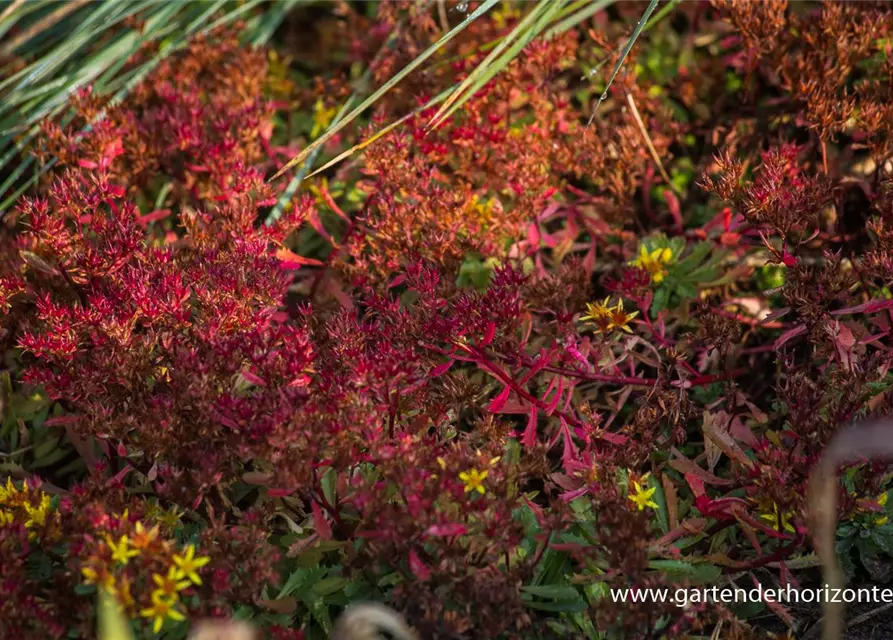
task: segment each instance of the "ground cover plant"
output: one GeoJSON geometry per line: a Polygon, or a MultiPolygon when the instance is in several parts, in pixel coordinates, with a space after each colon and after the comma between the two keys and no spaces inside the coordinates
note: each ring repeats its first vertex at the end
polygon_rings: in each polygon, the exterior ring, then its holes
{"type": "MultiPolygon", "coordinates": [[[[818,604],[616,601],[611,588],[813,586],[821,582],[807,500],[809,478],[834,435],[850,422],[890,415],[893,252],[893,8],[885,3],[688,2],[684,3],[493,2],[274,3],[186,4],[175,20],[158,4],[118,3],[118,26],[78,45],[97,52],[89,75],[69,71],[40,29],[102,19],[89,4],[57,13],[51,3],[3,5],[0,27],[16,44],[0,50],[4,164],[0,268],[0,473],[0,638],[95,638],[100,596],[133,638],[184,638],[201,619],[235,617],[277,639],[326,637],[350,603],[380,601],[401,614],[421,638],[817,638],[818,604]]],[[[835,549],[850,585],[889,585],[893,536],[889,464],[871,459],[844,464],[837,484],[835,549]]],[[[883,618],[883,612],[865,611],[849,624],[854,635],[883,618]]]]}

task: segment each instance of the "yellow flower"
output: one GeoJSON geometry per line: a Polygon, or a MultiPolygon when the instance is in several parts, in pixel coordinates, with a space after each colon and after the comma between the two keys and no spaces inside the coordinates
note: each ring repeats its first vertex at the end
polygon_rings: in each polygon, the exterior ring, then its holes
{"type": "Polygon", "coordinates": [[[46,522],[46,518],[50,507],[50,498],[47,494],[43,494],[39,505],[33,507],[28,501],[24,505],[28,518],[25,523],[26,528],[42,527],[46,522]]]}
{"type": "MultiPolygon", "coordinates": [[[[656,491],[656,487],[652,487],[644,490],[638,481],[633,481],[634,493],[629,494],[628,498],[637,506],[639,511],[643,511],[647,506],[654,509],[658,509],[658,504],[654,502],[651,498],[656,491]]],[[[647,475],[641,479],[644,481],[647,475]]]]}
{"type": "Polygon", "coordinates": [[[587,313],[579,318],[584,321],[591,321],[595,326],[596,333],[605,333],[615,329],[619,329],[628,333],[632,332],[627,324],[638,315],[638,311],[630,313],[624,311],[624,304],[622,300],[618,300],[617,304],[613,306],[609,306],[609,302],[610,298],[605,298],[604,302],[587,303],[587,313]]]}
{"type": "Polygon", "coordinates": [[[19,493],[17,489],[13,483],[11,477],[7,477],[7,482],[5,487],[0,486],[0,503],[6,503],[8,502],[19,493]]]}
{"type": "Polygon", "coordinates": [[[117,600],[120,607],[126,610],[135,605],[135,602],[131,590],[131,584],[129,579],[125,576],[121,578],[116,591],[117,600]]]}
{"type": "Polygon", "coordinates": [[[769,524],[775,530],[780,532],[785,531],[793,534],[796,530],[790,521],[793,517],[793,511],[784,512],[780,512],[777,504],[772,502],[772,512],[761,514],[760,518],[769,524]]]}
{"type": "Polygon", "coordinates": [[[116,580],[114,575],[107,571],[105,567],[97,569],[88,566],[80,569],[86,585],[96,585],[105,588],[106,591],[113,594],[116,592],[116,580]]]}
{"type": "Polygon", "coordinates": [[[159,633],[166,620],[182,621],[186,619],[182,613],[176,610],[177,599],[165,597],[160,591],[154,591],[151,596],[152,607],[146,608],[140,611],[141,616],[153,619],[153,633],[159,633]]]}
{"type": "Polygon", "coordinates": [[[12,512],[0,509],[0,526],[11,524],[13,523],[15,518],[12,512]]]}
{"type": "Polygon", "coordinates": [[[649,252],[644,245],[640,245],[639,254],[637,258],[629,263],[648,272],[652,280],[656,284],[662,283],[668,272],[664,267],[671,262],[673,258],[673,251],[669,248],[658,248],[649,252]]]}
{"type": "Polygon", "coordinates": [[[176,573],[177,579],[187,578],[197,585],[203,584],[196,570],[204,566],[210,561],[209,557],[203,556],[195,557],[195,549],[194,545],[188,545],[186,552],[182,555],[174,555],[173,560],[178,569],[176,573]]]}
{"type": "Polygon", "coordinates": [[[485,493],[483,482],[489,474],[489,470],[479,471],[475,469],[471,469],[469,472],[460,472],[459,477],[464,483],[465,487],[464,491],[467,493],[472,491],[476,491],[481,494],[485,493]]]}
{"type": "Polygon", "coordinates": [[[131,545],[136,549],[142,551],[147,549],[157,537],[159,532],[158,524],[150,529],[146,530],[141,522],[137,522],[135,526],[135,533],[131,534],[130,541],[131,545]]]}
{"type": "Polygon", "coordinates": [[[129,549],[129,538],[123,534],[116,545],[110,537],[106,537],[106,542],[112,553],[112,559],[123,565],[128,564],[130,558],[138,556],[141,552],[137,549],[129,549]]]}
{"type": "Polygon", "coordinates": [[[157,588],[156,591],[168,597],[177,597],[178,592],[191,586],[190,580],[180,580],[175,567],[170,567],[166,576],[158,574],[153,574],[152,579],[157,588]]]}
{"type": "Polygon", "coordinates": [[[638,315],[638,311],[628,313],[624,311],[623,301],[621,298],[615,306],[610,309],[610,328],[616,328],[628,333],[632,333],[632,331],[627,324],[638,315]]]}
{"type": "Polygon", "coordinates": [[[314,106],[313,121],[313,127],[309,137],[316,138],[326,130],[337,112],[337,108],[333,107],[327,108],[322,98],[319,98],[314,106]]]}
{"type": "Polygon", "coordinates": [[[604,302],[587,303],[587,313],[579,317],[583,321],[591,321],[595,326],[596,333],[606,332],[610,331],[611,325],[610,314],[611,316],[611,308],[608,306],[609,298],[605,298],[604,302]]]}

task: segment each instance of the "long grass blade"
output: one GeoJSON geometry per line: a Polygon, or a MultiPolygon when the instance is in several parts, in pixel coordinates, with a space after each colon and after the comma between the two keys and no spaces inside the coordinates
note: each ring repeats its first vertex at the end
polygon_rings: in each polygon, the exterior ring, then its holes
{"type": "MultiPolygon", "coordinates": [[[[50,37],[50,44],[45,53],[18,72],[0,82],[0,90],[6,87],[7,91],[0,105],[0,113],[7,112],[5,137],[0,137],[0,169],[22,153],[39,133],[37,122],[64,109],[71,92],[91,82],[98,93],[112,95],[111,104],[118,103],[166,57],[185,46],[190,38],[236,20],[259,5],[262,0],[248,0],[221,14],[220,10],[227,4],[226,0],[211,2],[179,2],[159,3],[152,0],[95,2],[95,8],[66,21],[58,21],[54,28],[61,33],[34,32],[34,38],[50,37]],[[110,28],[137,12],[144,12],[144,32],[130,31],[104,44],[102,48],[84,61],[76,61],[77,52],[110,28]],[[124,74],[119,74],[128,59],[147,41],[162,39],[173,33],[177,38],[164,42],[154,57],[124,74]],[[25,131],[12,140],[10,126],[16,131],[25,131]]],[[[41,167],[11,194],[7,192],[33,164],[34,158],[29,156],[10,173],[0,186],[0,216],[57,161],[53,159],[41,167]]],[[[262,43],[268,39],[287,13],[299,0],[284,0],[259,19],[250,21],[242,33],[249,42],[262,43]]],[[[12,25],[36,6],[50,4],[37,0],[30,1],[5,10],[0,26],[12,25]]],[[[69,118],[63,115],[63,123],[69,118]]]]}
{"type": "Polygon", "coordinates": [[[616,0],[596,0],[583,3],[583,8],[578,12],[568,15],[559,21],[543,34],[546,39],[550,38],[565,32],[570,29],[616,2],[616,0]]]}
{"type": "Polygon", "coordinates": [[[556,2],[539,2],[534,7],[515,27],[455,89],[430,121],[428,127],[433,128],[443,121],[445,115],[452,105],[456,103],[470,87],[477,86],[476,81],[486,74],[488,70],[494,67],[496,61],[502,62],[501,54],[516,40],[529,41],[529,36],[533,32],[540,17],[547,13],[554,12],[554,8],[559,8],[563,4],[560,0],[556,2]]]}
{"type": "Polygon", "coordinates": [[[31,26],[23,32],[5,44],[0,49],[0,53],[8,55],[15,51],[21,46],[26,43],[37,35],[45,31],[88,2],[88,0],[71,0],[68,2],[62,3],[52,12],[31,26]]]}
{"type": "Polygon", "coordinates": [[[651,0],[643,15],[638,22],[631,36],[622,50],[620,58],[616,64],[605,88],[595,106],[587,124],[591,124],[600,106],[607,98],[609,89],[639,36],[647,24],[649,18],[660,0],[651,0]]]}
{"type": "Polygon", "coordinates": [[[431,107],[445,100],[452,90],[451,88],[445,90],[424,104],[397,120],[377,131],[370,137],[346,150],[315,171],[307,177],[312,177],[322,172],[340,162],[354,153],[365,148],[414,116],[431,107]]]}
{"type": "Polygon", "coordinates": [[[270,180],[275,180],[293,167],[303,161],[316,149],[327,143],[333,136],[384,95],[414,70],[478,18],[497,4],[500,0],[485,0],[480,6],[458,25],[452,29],[395,75],[353,110],[338,124],[330,127],[323,135],[312,143],[280,169],[270,180]]]}

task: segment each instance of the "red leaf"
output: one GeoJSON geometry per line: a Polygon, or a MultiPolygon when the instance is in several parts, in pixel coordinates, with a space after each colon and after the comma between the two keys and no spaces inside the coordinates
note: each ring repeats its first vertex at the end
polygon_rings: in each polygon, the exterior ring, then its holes
{"type": "Polygon", "coordinates": [[[432,525],[425,532],[427,536],[436,537],[451,537],[465,534],[467,532],[467,528],[463,525],[458,523],[444,523],[446,524],[432,525]]]}
{"type": "Polygon", "coordinates": [[[317,266],[322,265],[322,262],[311,258],[307,258],[299,255],[286,248],[280,248],[276,253],[276,257],[282,262],[281,267],[288,270],[292,269],[296,269],[303,265],[312,265],[317,266]]]}
{"type": "Polygon", "coordinates": [[[400,274],[393,279],[388,286],[388,288],[393,288],[398,286],[403,283],[406,279],[405,274],[400,274]]]}
{"type": "Polygon", "coordinates": [[[415,577],[424,582],[430,579],[431,573],[429,569],[421,559],[414,548],[409,551],[409,565],[411,570],[415,577]]]}
{"type": "Polygon", "coordinates": [[[312,505],[312,512],[315,529],[322,539],[328,540],[332,539],[332,530],[321,508],[317,502],[313,500],[312,505]]]}
{"type": "Polygon", "coordinates": [[[315,208],[310,210],[309,215],[307,220],[314,230],[334,247],[336,247],[337,243],[325,229],[317,211],[315,208]]]}
{"type": "Polygon", "coordinates": [[[137,223],[142,226],[146,226],[151,223],[164,219],[171,215],[171,209],[159,209],[137,218],[137,223]]]}
{"type": "Polygon", "coordinates": [[[561,420],[561,426],[563,438],[563,447],[562,462],[564,471],[567,473],[580,456],[577,448],[573,441],[571,432],[563,417],[561,420]]]}
{"type": "Polygon", "coordinates": [[[684,474],[693,474],[707,484],[719,486],[729,486],[733,484],[733,480],[724,479],[708,472],[700,467],[692,461],[686,458],[677,458],[669,461],[669,465],[674,469],[684,474]]]}
{"type": "Polygon", "coordinates": [[[482,348],[485,347],[491,343],[495,335],[496,328],[496,324],[493,322],[489,322],[486,328],[485,334],[482,340],[478,346],[482,348]]]}
{"type": "Polygon", "coordinates": [[[267,385],[266,381],[265,381],[254,373],[247,371],[242,371],[241,376],[248,382],[257,386],[266,387],[267,385]]]}
{"type": "Polygon", "coordinates": [[[123,482],[124,478],[132,471],[134,470],[132,466],[128,465],[123,469],[110,479],[106,481],[105,486],[107,487],[111,486],[118,485],[123,482]]]}
{"type": "Polygon", "coordinates": [[[527,424],[522,437],[522,445],[526,448],[531,449],[536,445],[537,439],[537,409],[535,406],[531,406],[527,424]]]}
{"type": "Polygon", "coordinates": [[[439,377],[445,373],[451,368],[455,361],[456,360],[448,360],[448,361],[437,366],[431,370],[430,375],[433,378],[439,377]]]}
{"type": "Polygon", "coordinates": [[[611,432],[603,431],[599,433],[599,437],[604,440],[612,444],[621,446],[627,444],[629,438],[625,435],[613,433],[611,432]]]}
{"type": "MultiPolygon", "coordinates": [[[[762,601],[767,607],[787,624],[789,628],[794,628],[794,621],[791,615],[787,609],[775,599],[776,592],[770,590],[762,593],[762,601]],[[771,597],[765,597],[771,593],[771,597]]],[[[760,588],[761,584],[753,574],[749,574],[755,587],[760,588]]]]}
{"type": "Polygon", "coordinates": [[[778,350],[786,343],[792,339],[807,332],[807,328],[803,325],[800,325],[785,332],[777,338],[774,344],[774,349],[778,350]]]}
{"type": "Polygon", "coordinates": [[[839,315],[861,313],[873,313],[893,306],[893,299],[874,299],[862,304],[838,310],[830,311],[831,315],[839,315]]]}
{"type": "Polygon", "coordinates": [[[492,413],[499,413],[505,405],[511,392],[511,388],[507,386],[489,403],[488,410],[492,413]]]}
{"type": "Polygon", "coordinates": [[[697,497],[706,495],[704,482],[697,476],[691,473],[684,473],[684,477],[690,488],[694,496],[697,497]]]}
{"type": "Polygon", "coordinates": [[[547,415],[552,415],[557,407],[563,393],[563,381],[559,378],[553,378],[553,381],[542,398],[544,402],[551,389],[554,385],[555,380],[558,379],[558,388],[552,400],[547,403],[545,410],[547,415]]]}

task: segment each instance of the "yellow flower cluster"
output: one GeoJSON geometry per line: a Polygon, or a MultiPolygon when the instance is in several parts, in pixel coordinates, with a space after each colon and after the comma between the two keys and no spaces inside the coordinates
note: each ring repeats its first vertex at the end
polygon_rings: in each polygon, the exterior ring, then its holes
{"type": "Polygon", "coordinates": [[[158,525],[147,529],[141,522],[137,522],[129,535],[119,535],[116,541],[112,536],[105,536],[104,546],[81,570],[85,584],[96,585],[117,598],[119,605],[124,609],[151,621],[153,631],[158,634],[167,620],[184,621],[186,615],[178,608],[181,592],[189,587],[203,584],[197,571],[211,560],[206,556],[196,556],[195,545],[188,545],[179,553],[170,554],[170,542],[161,538],[158,525]],[[167,554],[166,571],[151,573],[150,605],[136,610],[136,601],[131,592],[131,578],[122,572],[133,560],[145,555],[151,560],[167,554]]]}
{"type": "Polygon", "coordinates": [[[633,333],[628,324],[638,315],[638,311],[632,312],[625,312],[623,300],[619,300],[614,306],[609,306],[609,302],[610,298],[605,298],[603,302],[587,303],[587,313],[580,317],[581,320],[591,322],[595,327],[596,333],[608,333],[616,329],[629,333],[633,333]]]}
{"type": "Polygon", "coordinates": [[[52,524],[58,520],[58,515],[52,509],[50,496],[44,492],[30,486],[27,480],[23,481],[22,489],[17,488],[9,477],[5,486],[0,485],[0,526],[5,526],[20,523],[30,530],[29,539],[36,539],[39,531],[44,531],[48,530],[48,524],[52,524]]]}
{"type": "Polygon", "coordinates": [[[658,248],[649,252],[645,246],[641,244],[638,257],[629,263],[633,266],[639,267],[648,273],[655,284],[660,284],[665,278],[668,273],[666,266],[672,262],[673,258],[673,251],[669,248],[658,248]]]}

